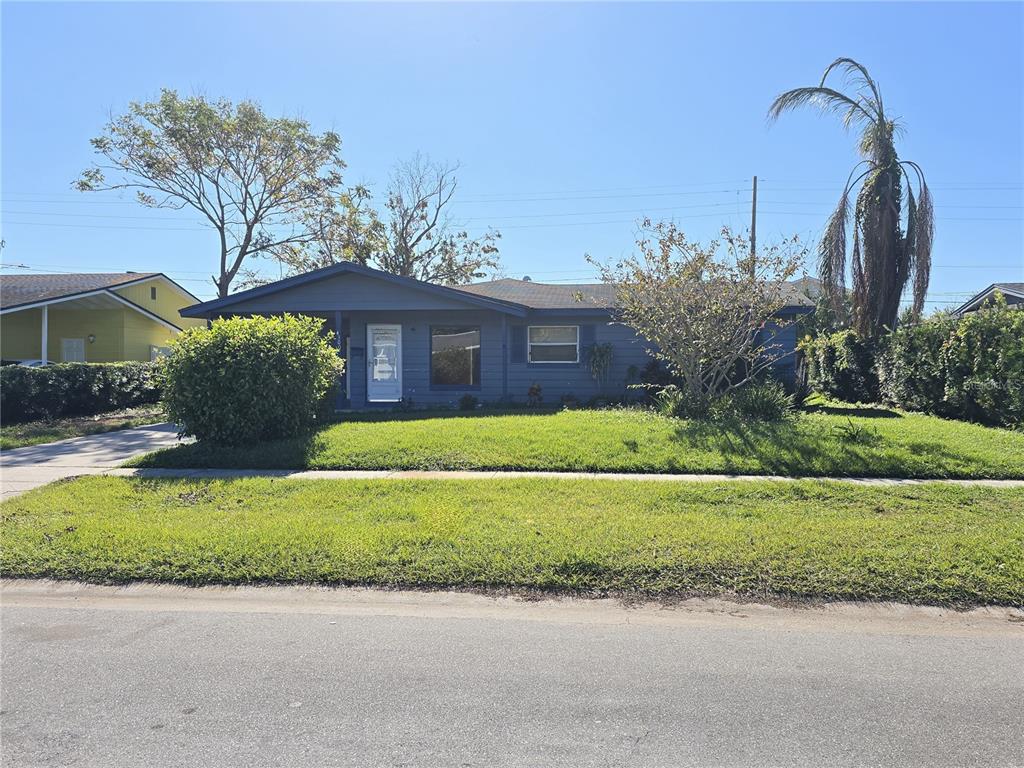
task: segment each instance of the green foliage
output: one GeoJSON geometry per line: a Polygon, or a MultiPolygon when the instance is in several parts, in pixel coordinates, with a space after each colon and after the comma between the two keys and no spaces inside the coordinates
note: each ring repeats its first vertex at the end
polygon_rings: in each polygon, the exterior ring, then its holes
{"type": "Polygon", "coordinates": [[[75,186],[81,191],[134,190],[140,204],[149,208],[195,209],[210,226],[219,272],[214,281],[221,297],[226,296],[236,275],[249,257],[269,255],[301,246],[319,237],[318,223],[333,210],[334,196],[342,186],[341,137],[330,131],[317,136],[303,119],[268,117],[257,103],[246,101],[210,100],[202,96],[180,97],[174,90],[164,89],[156,102],[131,102],[126,113],[112,118],[101,135],[90,142],[102,161],[83,171],[75,186]]]}
{"type": "Polygon", "coordinates": [[[286,315],[282,317],[235,318],[215,321],[210,328],[195,328],[184,331],[172,342],[170,354],[163,361],[165,407],[169,416],[187,434],[195,435],[198,440],[223,445],[244,445],[263,440],[291,437],[314,427],[321,399],[328,393],[342,369],[342,362],[322,333],[322,319],[286,315]]]}
{"type": "Polygon", "coordinates": [[[941,357],[945,380],[945,401],[962,418],[985,423],[1018,426],[1024,424],[1024,311],[1007,307],[1005,300],[1001,297],[992,306],[969,314],[962,319],[944,347],[941,357]]]}
{"type": "Polygon", "coordinates": [[[901,408],[1007,427],[1024,425],[1024,312],[1008,307],[1003,299],[960,319],[941,315],[916,325],[902,326],[884,340],[877,367],[883,400],[901,408]]]}
{"type": "Polygon", "coordinates": [[[815,389],[833,398],[848,402],[877,402],[879,398],[878,376],[875,370],[875,356],[876,344],[871,340],[863,339],[851,330],[846,330],[816,338],[805,338],[799,345],[805,356],[810,384],[815,389]]]}
{"type": "Polygon", "coordinates": [[[0,570],[7,577],[39,577],[121,583],[140,580],[195,584],[288,583],[587,591],[611,590],[650,595],[696,594],[891,600],[959,605],[1024,603],[1024,493],[1019,489],[966,488],[934,484],[883,488],[817,481],[704,483],[546,479],[421,480],[283,480],[267,478],[198,481],[90,477],[54,484],[2,503],[0,570]]]}
{"type": "Polygon", "coordinates": [[[603,389],[607,383],[614,356],[614,345],[610,343],[595,343],[588,348],[587,355],[587,363],[592,377],[599,385],[603,389]]]}
{"type": "Polygon", "coordinates": [[[459,401],[459,409],[462,411],[472,411],[476,409],[479,404],[478,398],[470,394],[464,394],[459,401]]]}
{"type": "Polygon", "coordinates": [[[787,393],[784,386],[778,381],[768,379],[763,381],[754,381],[726,395],[721,407],[724,413],[739,418],[767,422],[780,422],[795,415],[793,396],[787,393]]]}
{"type": "Polygon", "coordinates": [[[916,324],[904,324],[884,339],[877,362],[881,400],[904,409],[953,416],[957,414],[945,400],[945,372],[942,357],[943,349],[957,326],[957,320],[945,314],[916,324]]]}
{"type": "Polygon", "coordinates": [[[35,368],[11,365],[0,368],[0,408],[4,423],[15,423],[43,419],[53,419],[69,416],[97,414],[157,402],[160,397],[160,389],[154,364],[143,362],[122,362],[118,363],[67,363],[35,368]]]}
{"type": "Polygon", "coordinates": [[[132,462],[137,466],[174,467],[330,469],[503,470],[773,474],[808,476],[850,475],[857,476],[929,478],[1024,478],[1024,434],[920,414],[902,414],[877,408],[861,409],[833,404],[778,423],[741,421],[685,421],[661,416],[642,408],[613,408],[601,410],[493,411],[475,419],[450,411],[409,414],[354,414],[311,435],[288,440],[230,448],[193,444],[153,453],[132,462]],[[879,432],[879,443],[866,447],[848,445],[836,430],[850,421],[879,432]]]}

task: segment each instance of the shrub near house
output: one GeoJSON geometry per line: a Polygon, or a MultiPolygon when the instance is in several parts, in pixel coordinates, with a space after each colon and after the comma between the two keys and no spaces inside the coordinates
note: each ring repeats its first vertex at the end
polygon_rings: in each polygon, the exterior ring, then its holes
{"type": "Polygon", "coordinates": [[[343,363],[322,333],[323,321],[318,318],[286,316],[282,317],[235,318],[215,321],[210,328],[190,329],[175,339],[164,363],[164,399],[167,415],[187,433],[200,440],[222,445],[242,445],[258,441],[295,436],[315,426],[321,402],[342,371],[343,363]]]}

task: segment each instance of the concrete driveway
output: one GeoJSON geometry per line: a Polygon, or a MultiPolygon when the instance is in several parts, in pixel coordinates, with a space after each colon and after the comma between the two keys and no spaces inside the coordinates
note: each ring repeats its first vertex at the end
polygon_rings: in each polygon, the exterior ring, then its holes
{"type": "Polygon", "coordinates": [[[782,608],[715,601],[624,607],[612,601],[495,599],[476,595],[297,588],[194,589],[140,585],[125,588],[11,581],[2,590],[2,699],[0,761],[6,767],[39,766],[268,768],[272,766],[467,766],[494,767],[617,766],[671,767],[746,766],[1018,766],[1024,764],[1024,631],[1019,612],[991,609],[963,612],[881,605],[782,608]]]}
{"type": "Polygon", "coordinates": [[[137,455],[175,445],[179,442],[175,425],[168,423],[162,423],[4,451],[0,452],[0,488],[3,498],[8,498],[53,481],[71,476],[102,473],[137,455]]]}

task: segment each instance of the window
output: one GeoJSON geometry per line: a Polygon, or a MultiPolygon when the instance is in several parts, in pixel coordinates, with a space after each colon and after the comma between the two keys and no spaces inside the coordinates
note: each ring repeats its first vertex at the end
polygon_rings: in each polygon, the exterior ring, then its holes
{"type": "Polygon", "coordinates": [[[437,326],[431,328],[431,385],[446,387],[478,387],[480,382],[480,328],[476,326],[437,326]]]}
{"type": "Polygon", "coordinates": [[[579,326],[529,326],[528,331],[528,359],[530,363],[579,363],[579,326]]]}
{"type": "Polygon", "coordinates": [[[157,288],[154,286],[152,286],[150,292],[151,300],[156,300],[157,298],[157,288]]]}

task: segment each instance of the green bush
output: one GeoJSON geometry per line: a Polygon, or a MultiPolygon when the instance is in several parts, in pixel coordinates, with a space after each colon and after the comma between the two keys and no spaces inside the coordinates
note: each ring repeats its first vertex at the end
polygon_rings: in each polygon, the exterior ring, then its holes
{"type": "Polygon", "coordinates": [[[999,296],[997,301],[989,307],[966,315],[956,326],[942,350],[941,359],[945,379],[944,396],[951,413],[965,419],[994,425],[1017,426],[1024,424],[1024,310],[1009,308],[999,296]]]}
{"type": "Polygon", "coordinates": [[[314,426],[322,403],[342,369],[342,362],[324,334],[322,319],[288,316],[268,318],[237,318],[215,321],[210,328],[187,329],[172,342],[169,355],[163,361],[164,403],[168,416],[196,439],[222,445],[237,445],[298,435],[314,426]]]}
{"type": "Polygon", "coordinates": [[[156,402],[160,399],[160,388],[155,364],[146,362],[121,362],[117,363],[67,363],[35,368],[11,365],[0,368],[0,410],[4,424],[36,420],[95,414],[156,402]]]}
{"type": "Polygon", "coordinates": [[[795,411],[793,395],[787,393],[783,383],[769,379],[762,381],[753,381],[726,395],[720,406],[724,415],[729,415],[748,420],[771,422],[779,422],[793,415],[795,411]]]}
{"type": "Polygon", "coordinates": [[[850,402],[877,402],[879,398],[879,387],[875,364],[876,346],[872,341],[860,338],[851,330],[843,330],[836,333],[802,341],[800,346],[804,353],[808,369],[809,382],[814,389],[837,399],[850,402]]]}
{"type": "Polygon", "coordinates": [[[884,402],[908,410],[955,416],[955,411],[945,399],[946,377],[942,358],[944,347],[957,326],[957,319],[945,314],[913,325],[902,325],[883,340],[877,362],[880,396],[884,402]]]}

